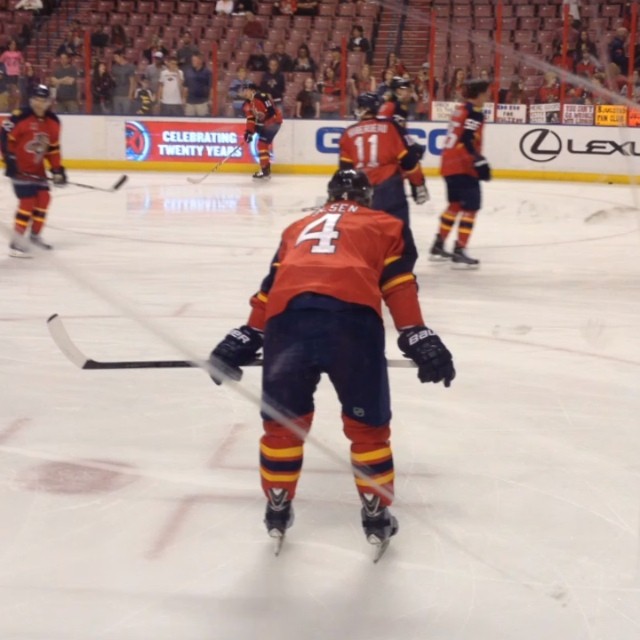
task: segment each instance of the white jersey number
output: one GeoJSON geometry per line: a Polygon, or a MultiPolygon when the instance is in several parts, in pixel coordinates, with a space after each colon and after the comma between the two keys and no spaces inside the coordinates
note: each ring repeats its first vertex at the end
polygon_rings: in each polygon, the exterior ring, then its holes
{"type": "Polygon", "coordinates": [[[326,214],[308,224],[301,232],[296,241],[296,247],[303,242],[313,241],[317,242],[311,248],[311,253],[332,254],[337,250],[334,241],[338,239],[340,234],[335,228],[342,214],[338,213],[326,213],[326,214]]]}
{"type": "Polygon", "coordinates": [[[369,135],[366,142],[364,136],[358,136],[353,140],[356,146],[358,158],[357,168],[361,168],[366,167],[371,168],[379,166],[378,159],[378,134],[369,135]]]}

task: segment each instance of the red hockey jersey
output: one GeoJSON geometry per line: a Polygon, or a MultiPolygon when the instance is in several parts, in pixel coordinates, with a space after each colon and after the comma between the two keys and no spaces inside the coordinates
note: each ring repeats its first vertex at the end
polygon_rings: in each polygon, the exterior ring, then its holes
{"type": "Polygon", "coordinates": [[[477,178],[478,175],[474,167],[474,162],[478,155],[482,155],[482,141],[484,122],[484,115],[482,109],[468,102],[457,105],[451,120],[441,159],[441,175],[445,177],[453,175],[469,175],[477,178]]]}
{"type": "Polygon", "coordinates": [[[255,132],[257,126],[276,124],[281,124],[283,121],[282,111],[275,105],[268,94],[261,92],[256,92],[251,100],[245,100],[243,107],[246,119],[246,127],[249,132],[255,132]]]}

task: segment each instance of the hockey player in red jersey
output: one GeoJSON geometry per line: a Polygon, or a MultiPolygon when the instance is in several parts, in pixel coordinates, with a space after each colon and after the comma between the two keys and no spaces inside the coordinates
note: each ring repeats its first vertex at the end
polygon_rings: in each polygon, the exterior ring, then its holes
{"type": "Polygon", "coordinates": [[[322,373],[327,373],[341,402],[344,433],[351,442],[351,465],[366,476],[354,478],[362,505],[362,524],[368,541],[383,546],[397,530],[397,521],[388,511],[393,492],[394,470],[390,441],[390,400],[381,305],[384,299],[400,335],[398,344],[403,353],[417,364],[420,382],[443,382],[448,387],[455,376],[452,356],[440,340],[424,323],[417,295],[417,286],[400,221],[384,212],[371,209],[372,188],[364,172],[340,169],[329,182],[327,204],[289,226],[283,233],[279,247],[259,291],[251,299],[252,310],[246,325],[230,332],[211,353],[211,363],[237,381],[242,374],[240,367],[253,361],[262,347],[264,351],[262,382],[264,432],[260,446],[260,471],[263,490],[267,499],[265,522],[269,535],[281,539],[293,522],[292,502],[302,468],[304,438],[278,422],[268,411],[271,405],[289,417],[305,433],[309,432],[314,414],[314,393],[322,373]]]}
{"type": "Polygon", "coordinates": [[[445,179],[447,185],[448,205],[440,220],[439,230],[430,251],[433,260],[451,259],[454,264],[474,268],[479,266],[479,260],[472,258],[465,252],[474,224],[477,213],[481,207],[481,196],[480,181],[490,181],[491,172],[488,162],[482,154],[482,144],[484,121],[483,107],[489,96],[489,83],[482,80],[471,80],[465,83],[466,101],[458,105],[452,117],[441,160],[441,174],[445,179]],[[457,237],[453,254],[445,250],[444,243],[459,218],[457,237]]]}
{"type": "Polygon", "coordinates": [[[51,99],[48,87],[44,85],[38,85],[34,89],[29,101],[29,108],[17,111],[3,123],[0,139],[0,146],[6,167],[5,175],[12,180],[14,191],[19,200],[18,208],[15,216],[14,233],[10,243],[10,256],[15,257],[30,257],[29,245],[24,236],[30,226],[30,243],[44,249],[52,249],[51,245],[43,241],[40,234],[44,225],[50,199],[44,161],[50,164],[54,184],[61,186],[66,183],[66,173],[61,163],[60,146],[60,123],[56,115],[50,111],[51,99]]]}
{"type": "Polygon", "coordinates": [[[341,136],[339,144],[339,164],[341,169],[352,168],[364,171],[374,188],[372,208],[385,211],[403,221],[407,253],[413,257],[412,268],[417,258],[417,252],[410,226],[408,201],[404,189],[404,178],[408,179],[414,201],[419,205],[428,201],[429,196],[420,162],[422,148],[407,141],[404,130],[392,119],[376,117],[379,104],[378,96],[373,93],[366,93],[358,96],[356,112],[359,122],[348,127],[341,136]]]}
{"type": "Polygon", "coordinates": [[[378,117],[393,118],[400,126],[405,127],[409,116],[409,105],[414,96],[414,92],[412,83],[409,79],[398,76],[394,76],[391,82],[391,93],[378,109],[378,117]]]}
{"type": "Polygon", "coordinates": [[[257,86],[252,82],[245,82],[243,86],[243,93],[245,100],[243,108],[246,118],[246,128],[243,139],[248,143],[252,140],[254,135],[258,136],[257,147],[260,165],[260,170],[253,174],[253,179],[264,180],[270,180],[271,170],[269,150],[272,143],[280,128],[283,121],[282,112],[273,102],[269,95],[258,90],[257,86]]]}

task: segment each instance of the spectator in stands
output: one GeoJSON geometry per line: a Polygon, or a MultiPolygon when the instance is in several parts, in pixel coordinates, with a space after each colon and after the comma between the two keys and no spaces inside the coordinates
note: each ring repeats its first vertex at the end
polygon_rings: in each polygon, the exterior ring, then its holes
{"type": "Polygon", "coordinates": [[[134,99],[136,106],[136,115],[151,115],[153,112],[155,104],[155,95],[150,88],[148,79],[144,76],[140,78],[140,83],[134,95],[134,99]]]}
{"type": "Polygon", "coordinates": [[[319,4],[318,0],[297,0],[297,8],[295,12],[296,15],[305,16],[317,16],[319,4]]]}
{"type": "Polygon", "coordinates": [[[590,54],[587,46],[583,44],[582,47],[582,57],[577,62],[575,66],[575,73],[578,75],[585,75],[590,78],[596,71],[596,59],[590,54]]]}
{"type": "Polygon", "coordinates": [[[253,52],[249,57],[247,63],[247,69],[250,71],[266,71],[268,66],[266,57],[263,52],[263,45],[261,41],[256,41],[253,52]]]}
{"type": "Polygon", "coordinates": [[[69,31],[63,41],[58,47],[55,54],[57,58],[63,53],[72,58],[81,54],[81,44],[78,40],[73,31],[69,31]]]}
{"type": "Polygon", "coordinates": [[[278,61],[275,57],[270,57],[268,61],[268,71],[264,74],[259,86],[259,90],[270,95],[274,104],[280,107],[286,88],[286,84],[284,74],[280,71],[278,61]]]}
{"type": "Polygon", "coordinates": [[[198,47],[194,44],[191,32],[187,30],[183,34],[181,38],[180,45],[176,52],[179,68],[184,71],[186,66],[192,62],[192,57],[199,53],[198,47]]]}
{"type": "Polygon", "coordinates": [[[339,80],[341,76],[342,58],[341,48],[337,45],[333,45],[330,49],[329,59],[326,66],[331,67],[334,72],[336,78],[339,80]]]}
{"type": "Polygon", "coordinates": [[[285,52],[285,46],[283,42],[280,42],[275,45],[275,50],[270,57],[277,59],[279,66],[280,70],[284,73],[289,73],[293,71],[293,61],[291,57],[285,52]]]}
{"type": "Polygon", "coordinates": [[[59,64],[53,73],[51,80],[51,84],[56,90],[56,111],[59,113],[78,113],[79,109],[77,81],[79,74],[77,68],[71,64],[69,54],[63,53],[59,57],[59,64]]]}
{"type": "Polygon", "coordinates": [[[322,79],[317,85],[321,96],[320,109],[320,117],[323,119],[336,119],[340,117],[340,100],[341,92],[338,79],[335,72],[331,66],[327,66],[324,70],[322,79]]]}
{"type": "Polygon", "coordinates": [[[608,50],[609,60],[617,65],[623,74],[627,74],[629,61],[626,52],[626,45],[628,34],[627,29],[623,27],[619,27],[616,31],[616,35],[612,39],[608,46],[608,50]]]}
{"type": "Polygon", "coordinates": [[[556,73],[549,71],[544,74],[544,84],[537,91],[534,102],[538,104],[555,103],[559,102],[560,98],[560,85],[556,73]]]}
{"type": "Polygon", "coordinates": [[[234,0],[234,7],[233,14],[244,14],[248,12],[257,13],[253,0],[234,0]]]}
{"type": "Polygon", "coordinates": [[[178,64],[177,57],[171,56],[168,62],[168,68],[161,72],[159,84],[158,101],[160,105],[160,115],[171,117],[184,115],[184,93],[183,89],[184,77],[183,72],[179,69],[178,64]]]}
{"type": "Polygon", "coordinates": [[[301,119],[316,119],[320,118],[320,95],[315,87],[315,83],[312,77],[305,78],[302,90],[296,95],[295,117],[301,119]]]}
{"type": "Polygon", "coordinates": [[[102,115],[111,113],[112,109],[113,90],[115,85],[114,79],[110,74],[104,62],[96,62],[91,79],[91,87],[93,102],[93,113],[102,115]]]}
{"type": "Polygon", "coordinates": [[[385,69],[382,82],[377,86],[376,91],[381,100],[386,100],[393,92],[392,85],[391,87],[394,76],[394,69],[390,67],[385,69]]]}
{"type": "Polygon", "coordinates": [[[508,88],[500,98],[500,103],[505,104],[526,104],[527,102],[526,96],[524,90],[524,86],[521,79],[518,77],[514,77],[510,83],[508,88]]]}
{"type": "Polygon", "coordinates": [[[248,11],[246,13],[245,24],[243,28],[243,35],[248,38],[260,39],[264,39],[266,35],[265,29],[261,22],[257,20],[255,15],[252,12],[248,11]]]}
{"type": "Polygon", "coordinates": [[[215,7],[215,13],[219,15],[232,15],[234,8],[234,0],[217,0],[215,7]]]}
{"type": "Polygon", "coordinates": [[[25,62],[24,69],[24,74],[19,78],[20,98],[20,107],[27,107],[34,88],[42,82],[39,77],[35,72],[33,65],[29,62],[25,62]]]}
{"type": "Polygon", "coordinates": [[[20,0],[16,3],[15,8],[17,10],[25,10],[37,12],[43,9],[43,4],[42,0],[20,0]]]}
{"type": "Polygon", "coordinates": [[[110,39],[108,27],[107,25],[102,25],[97,27],[95,31],[92,33],[90,38],[91,46],[102,51],[100,52],[103,53],[104,48],[108,47],[110,43],[110,39]]]}
{"type": "Polygon", "coordinates": [[[293,72],[311,72],[315,76],[317,69],[316,63],[310,55],[309,47],[305,44],[302,44],[298,49],[297,56],[293,62],[293,72]]]}
{"type": "Polygon", "coordinates": [[[354,25],[352,28],[350,38],[347,45],[348,51],[361,52],[367,54],[366,58],[369,63],[369,55],[371,48],[369,41],[364,35],[364,30],[362,26],[358,25],[354,25]]]}
{"type": "Polygon", "coordinates": [[[594,61],[598,61],[598,54],[596,45],[590,38],[588,31],[582,29],[579,33],[575,54],[577,63],[582,58],[585,47],[589,54],[593,57],[594,61]]]}
{"type": "Polygon", "coordinates": [[[160,77],[163,70],[166,69],[164,56],[161,51],[156,51],[153,55],[153,64],[148,65],[144,72],[146,78],[149,82],[149,89],[156,97],[158,94],[158,89],[160,77]]]}
{"type": "Polygon", "coordinates": [[[391,68],[393,71],[393,76],[397,76],[402,77],[407,73],[407,69],[395,52],[391,51],[386,56],[385,70],[391,68]]]}
{"type": "Polygon", "coordinates": [[[0,113],[4,113],[9,112],[9,85],[7,82],[5,65],[0,62],[0,113]]]}
{"type": "Polygon", "coordinates": [[[585,95],[585,104],[602,105],[610,103],[610,99],[599,90],[604,89],[606,77],[604,73],[595,73],[591,79],[592,89],[591,91],[587,91],[585,95]]]}
{"type": "Polygon", "coordinates": [[[291,16],[296,13],[297,5],[297,0],[276,0],[273,4],[274,9],[276,15],[287,15],[291,16]]]}
{"type": "Polygon", "coordinates": [[[618,93],[627,81],[627,76],[621,72],[620,66],[613,62],[610,62],[605,68],[606,85],[612,92],[618,93]]]}
{"type": "Polygon", "coordinates": [[[132,111],[132,102],[134,98],[136,88],[135,67],[127,59],[123,50],[118,50],[114,52],[113,63],[111,69],[111,74],[114,80],[113,99],[113,113],[119,115],[129,115],[132,111]]]}
{"type": "Polygon", "coordinates": [[[164,46],[162,39],[157,35],[152,37],[150,45],[147,49],[143,50],[143,56],[150,65],[153,61],[153,55],[156,51],[160,51],[165,59],[168,56],[169,52],[164,46]]]}
{"type": "Polygon", "coordinates": [[[246,67],[239,67],[237,70],[236,75],[230,82],[228,90],[228,94],[232,101],[232,105],[234,113],[234,117],[241,118],[245,118],[243,107],[245,100],[243,93],[243,86],[248,77],[248,73],[246,67]]]}
{"type": "Polygon", "coordinates": [[[358,72],[354,73],[348,83],[349,93],[354,102],[357,97],[363,93],[372,92],[376,92],[376,84],[375,79],[371,73],[371,69],[369,64],[365,63],[358,72]]]}
{"type": "Polygon", "coordinates": [[[110,43],[113,48],[123,49],[129,46],[130,43],[123,26],[119,24],[115,24],[117,25],[112,25],[110,37],[110,43]]]}
{"type": "Polygon", "coordinates": [[[445,93],[445,100],[459,102],[464,100],[464,85],[466,78],[466,74],[463,68],[458,67],[454,69],[451,82],[446,86],[445,93]]]}
{"type": "Polygon", "coordinates": [[[195,53],[191,59],[191,65],[184,69],[184,83],[185,115],[202,117],[210,115],[209,100],[210,100],[212,84],[212,75],[210,70],[205,65],[202,53],[195,53]]]}
{"type": "Polygon", "coordinates": [[[31,39],[32,33],[30,25],[24,23],[19,33],[16,37],[16,41],[19,49],[22,50],[29,44],[31,39]]]}
{"type": "Polygon", "coordinates": [[[23,55],[18,48],[17,43],[15,39],[11,39],[8,44],[8,48],[0,55],[0,63],[3,63],[5,67],[5,74],[6,81],[9,86],[9,109],[12,111],[18,107],[19,99],[19,91],[18,86],[24,59],[23,55]]]}
{"type": "Polygon", "coordinates": [[[432,100],[435,100],[439,89],[439,85],[438,81],[434,79],[434,86],[433,88],[434,94],[432,98],[429,90],[430,76],[430,62],[423,63],[414,80],[414,89],[416,97],[415,116],[417,120],[425,121],[430,119],[430,107],[432,100]]]}
{"type": "Polygon", "coordinates": [[[300,15],[313,16],[317,15],[319,2],[316,0],[276,0],[273,5],[277,15],[300,15]]]}

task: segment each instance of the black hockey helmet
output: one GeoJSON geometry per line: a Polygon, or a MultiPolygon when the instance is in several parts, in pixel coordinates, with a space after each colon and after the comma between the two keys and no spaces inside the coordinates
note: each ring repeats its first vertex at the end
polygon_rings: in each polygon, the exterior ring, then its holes
{"type": "Polygon", "coordinates": [[[477,98],[480,94],[484,93],[488,90],[490,86],[490,82],[477,78],[479,79],[471,79],[467,80],[464,84],[464,93],[465,97],[470,99],[477,98]]]}
{"type": "Polygon", "coordinates": [[[49,89],[46,85],[42,84],[37,84],[32,90],[29,97],[36,98],[40,98],[49,99],[51,98],[51,94],[49,89]]]}
{"type": "Polygon", "coordinates": [[[377,93],[370,92],[359,94],[356,100],[356,108],[355,113],[358,118],[368,113],[375,115],[379,108],[381,101],[377,93]]]}
{"type": "Polygon", "coordinates": [[[328,191],[329,201],[348,200],[354,201],[370,208],[373,195],[373,188],[364,172],[351,169],[343,169],[336,172],[331,179],[328,185],[328,191]]]}
{"type": "Polygon", "coordinates": [[[411,88],[411,82],[410,80],[400,76],[394,76],[391,82],[391,89],[395,91],[396,90],[402,88],[411,88]]]}

